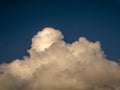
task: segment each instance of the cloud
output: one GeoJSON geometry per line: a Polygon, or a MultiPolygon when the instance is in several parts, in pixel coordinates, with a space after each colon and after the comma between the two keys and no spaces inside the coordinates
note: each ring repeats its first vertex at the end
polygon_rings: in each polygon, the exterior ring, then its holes
{"type": "Polygon", "coordinates": [[[96,41],[97,42],[92,42],[88,41],[85,37],[80,37],[78,41],[76,41],[71,44],[66,43],[63,39],[63,37],[62,33],[58,30],[53,29],[48,27],[49,28],[44,28],[43,30],[38,32],[32,39],[32,43],[31,48],[28,52],[29,52],[30,56],[27,56],[22,60],[17,59],[10,63],[6,64],[1,64],[0,67],[0,90],[120,90],[120,65],[112,60],[108,60],[105,56],[105,55],[100,46],[100,42],[96,41]]]}

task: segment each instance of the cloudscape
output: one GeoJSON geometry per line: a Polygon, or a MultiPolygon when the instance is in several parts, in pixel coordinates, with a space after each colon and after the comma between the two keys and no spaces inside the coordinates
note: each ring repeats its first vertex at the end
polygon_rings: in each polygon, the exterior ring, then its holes
{"type": "Polygon", "coordinates": [[[64,41],[63,39],[64,37],[60,31],[50,27],[47,27],[37,33],[32,39],[32,44],[30,49],[28,50],[29,56],[25,56],[23,60],[19,60],[19,59],[14,60],[10,63],[4,63],[0,65],[0,90],[120,90],[120,67],[119,63],[118,63],[113,60],[108,60],[105,55],[101,48],[101,43],[98,41],[94,42],[88,41],[85,37],[81,37],[77,40],[71,44],[64,41]]]}

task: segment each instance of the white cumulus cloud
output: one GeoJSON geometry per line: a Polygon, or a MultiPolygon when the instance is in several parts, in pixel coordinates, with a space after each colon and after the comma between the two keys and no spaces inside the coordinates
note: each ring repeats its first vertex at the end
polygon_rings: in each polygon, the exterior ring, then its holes
{"type": "Polygon", "coordinates": [[[47,27],[49,28],[44,28],[43,30],[38,32],[32,39],[32,42],[31,49],[28,51],[30,55],[22,60],[17,59],[10,63],[6,64],[1,64],[0,67],[0,90],[120,90],[120,65],[116,62],[112,60],[108,60],[105,56],[100,46],[100,42],[99,41],[93,42],[88,41],[85,37],[81,37],[76,41],[71,44],[66,43],[63,39],[63,35],[60,31],[53,28],[47,27]]]}

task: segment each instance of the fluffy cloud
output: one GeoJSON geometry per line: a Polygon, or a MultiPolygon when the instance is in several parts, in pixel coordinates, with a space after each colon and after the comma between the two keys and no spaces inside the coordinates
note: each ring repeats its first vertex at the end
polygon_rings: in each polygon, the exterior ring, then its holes
{"type": "Polygon", "coordinates": [[[31,49],[28,51],[30,55],[29,57],[26,57],[22,60],[15,60],[12,62],[8,64],[1,64],[0,67],[0,90],[120,90],[120,65],[112,60],[108,60],[105,56],[100,46],[100,42],[91,42],[86,39],[87,38],[81,37],[80,37],[78,41],[73,42],[72,44],[68,44],[64,41],[63,40],[63,36],[61,32],[52,28],[44,28],[43,30],[39,32],[32,38],[32,42],[31,49]]]}

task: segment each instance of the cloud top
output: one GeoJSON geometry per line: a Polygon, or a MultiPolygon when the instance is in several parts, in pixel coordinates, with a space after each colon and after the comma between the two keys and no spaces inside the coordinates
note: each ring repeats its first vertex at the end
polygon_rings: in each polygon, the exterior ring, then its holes
{"type": "Polygon", "coordinates": [[[38,32],[38,34],[33,37],[32,40],[32,49],[35,49],[37,51],[44,51],[45,49],[50,47],[53,43],[60,41],[64,38],[63,37],[62,33],[58,30],[56,30],[52,28],[44,28],[42,31],[38,32]]]}

